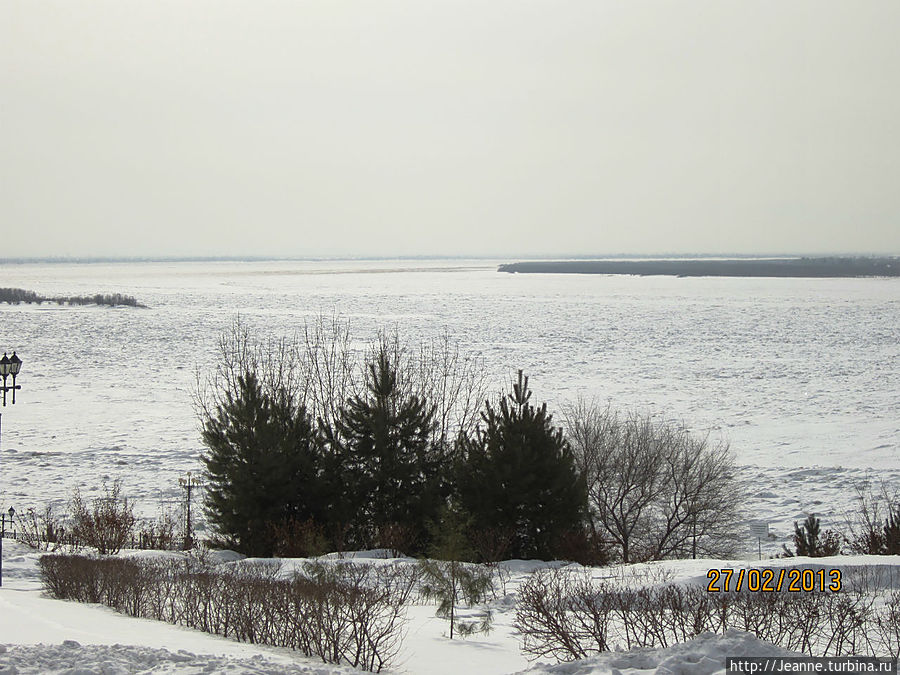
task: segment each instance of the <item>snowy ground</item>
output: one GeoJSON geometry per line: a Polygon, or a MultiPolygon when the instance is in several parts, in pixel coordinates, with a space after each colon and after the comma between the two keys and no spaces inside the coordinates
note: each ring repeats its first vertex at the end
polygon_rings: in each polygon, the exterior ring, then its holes
{"type": "MultiPolygon", "coordinates": [[[[59,601],[42,596],[37,569],[38,554],[18,543],[7,541],[4,547],[4,584],[0,592],[0,645],[0,673],[244,673],[350,673],[353,669],[319,663],[286,650],[244,644],[151,620],[128,618],[102,606],[59,601]]],[[[387,672],[399,674],[442,673],[498,674],[519,672],[641,675],[651,673],[696,673],[702,675],[723,673],[726,656],[776,656],[790,653],[739,631],[720,635],[706,634],[667,649],[614,652],[569,664],[530,663],[521,653],[513,627],[515,590],[520,582],[544,563],[512,560],[506,564],[511,573],[506,596],[493,603],[496,627],[490,634],[451,642],[445,635],[447,623],[435,617],[433,604],[410,607],[408,630],[398,662],[387,672]]],[[[754,564],[750,561],[686,560],[596,570],[595,575],[620,579],[623,584],[643,580],[667,583],[706,583],[707,569],[754,564]]],[[[818,559],[814,564],[826,567],[878,566],[900,584],[900,556],[818,559]]],[[[809,559],[765,560],[764,565],[813,564],[809,559]]],[[[296,565],[295,561],[281,561],[286,574],[296,565]]]]}

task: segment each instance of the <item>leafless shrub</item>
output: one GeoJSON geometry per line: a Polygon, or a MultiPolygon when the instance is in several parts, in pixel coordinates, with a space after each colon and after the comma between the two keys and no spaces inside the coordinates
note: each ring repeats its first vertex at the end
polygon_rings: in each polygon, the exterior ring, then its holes
{"type": "Polygon", "coordinates": [[[162,509],[154,521],[143,522],[137,534],[137,543],[141,549],[173,550],[179,547],[177,532],[179,528],[179,518],[170,510],[162,509]]]}
{"type": "Polygon", "coordinates": [[[603,588],[594,588],[587,573],[574,574],[562,568],[535,572],[519,590],[519,601],[516,608],[516,628],[522,637],[524,653],[536,658],[548,656],[559,661],[571,661],[609,650],[608,632],[612,607],[607,603],[608,595],[603,588]]]}
{"type": "Polygon", "coordinates": [[[71,600],[88,601],[82,599],[86,588],[91,585],[90,574],[94,569],[92,564],[82,556],[44,555],[39,560],[39,567],[43,584],[46,590],[55,598],[71,600]]]}
{"type": "Polygon", "coordinates": [[[876,596],[859,591],[844,591],[840,593],[820,595],[826,607],[824,614],[826,621],[821,627],[821,644],[815,649],[824,656],[839,656],[849,654],[874,653],[874,645],[870,636],[875,617],[873,612],[876,596]]]}
{"type": "Polygon", "coordinates": [[[330,663],[342,663],[377,672],[389,664],[399,651],[405,620],[405,607],[419,579],[414,567],[311,563],[292,579],[278,578],[278,563],[244,564],[224,570],[213,570],[191,558],[152,561],[111,557],[97,558],[74,555],[44,555],[39,563],[43,583],[48,592],[56,598],[105,604],[129,615],[161,620],[252,643],[288,647],[330,663]]]}
{"type": "Polygon", "coordinates": [[[486,528],[474,528],[467,533],[478,560],[488,563],[495,563],[505,559],[508,555],[513,543],[513,532],[507,528],[497,527],[490,527],[486,528]]]}
{"type": "Polygon", "coordinates": [[[102,555],[118,553],[130,539],[136,521],[131,502],[121,493],[122,487],[121,482],[116,480],[111,487],[103,484],[104,496],[96,498],[88,505],[81,496],[80,491],[76,488],[70,503],[71,537],[83,545],[95,548],[102,555]]]}
{"type": "Polygon", "coordinates": [[[321,555],[329,551],[329,542],[323,528],[312,519],[301,520],[293,518],[283,522],[270,525],[273,543],[273,553],[276,557],[287,558],[302,558],[321,555]]]}
{"type": "Polygon", "coordinates": [[[304,575],[316,582],[311,615],[315,617],[321,628],[314,633],[314,640],[319,646],[315,653],[324,659],[329,655],[328,663],[346,661],[357,667],[378,672],[394,658],[399,650],[405,624],[404,608],[420,578],[415,569],[402,566],[371,566],[342,562],[337,564],[309,563],[304,567],[304,575]]]}
{"type": "Polygon", "coordinates": [[[708,631],[721,632],[733,628],[750,632],[762,640],[812,656],[824,656],[896,654],[900,646],[900,633],[897,622],[900,599],[896,592],[879,606],[878,595],[862,589],[843,592],[781,593],[707,593],[703,587],[672,585],[631,589],[615,588],[606,582],[592,582],[588,574],[564,569],[538,571],[521,587],[516,612],[516,627],[523,639],[523,650],[533,658],[549,656],[558,660],[573,660],[608,650],[612,644],[623,644],[629,649],[637,647],[665,647],[708,631]]]}
{"type": "Polygon", "coordinates": [[[58,551],[64,546],[64,532],[61,519],[53,514],[52,507],[48,503],[41,512],[29,507],[24,515],[19,514],[18,521],[19,527],[17,539],[33,549],[45,551],[58,551]]]}
{"type": "Polygon", "coordinates": [[[895,660],[900,659],[900,591],[895,591],[888,596],[883,606],[875,611],[873,623],[875,638],[880,646],[883,654],[885,653],[895,660]]]}
{"type": "Polygon", "coordinates": [[[869,480],[856,487],[856,512],[845,516],[847,534],[844,538],[851,552],[859,554],[891,555],[900,553],[900,494],[891,491],[886,483],[882,482],[877,490],[873,486],[869,480]]]}

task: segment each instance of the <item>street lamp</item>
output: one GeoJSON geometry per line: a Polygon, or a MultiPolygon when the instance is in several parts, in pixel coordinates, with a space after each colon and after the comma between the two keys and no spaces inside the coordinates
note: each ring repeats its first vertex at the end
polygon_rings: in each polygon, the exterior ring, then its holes
{"type": "MultiPolygon", "coordinates": [[[[0,376],[2,376],[2,402],[4,408],[7,403],[7,392],[11,390],[12,394],[11,404],[15,404],[15,393],[17,389],[21,389],[21,386],[16,384],[16,378],[21,369],[22,361],[14,351],[11,358],[7,357],[6,352],[0,360],[0,376]],[[12,375],[12,385],[7,386],[7,378],[12,375]]],[[[2,587],[2,549],[3,537],[0,535],[0,587],[2,587]]],[[[11,507],[9,511],[11,520],[15,513],[14,509],[11,507]]],[[[2,413],[0,413],[0,432],[2,432],[2,413]]]]}
{"type": "Polygon", "coordinates": [[[8,358],[5,352],[0,362],[0,376],[2,376],[3,384],[2,388],[3,396],[3,406],[6,407],[6,395],[8,391],[12,391],[12,404],[15,404],[15,391],[22,388],[20,385],[16,385],[16,377],[20,371],[22,362],[14,350],[12,357],[8,358]],[[12,375],[12,385],[7,386],[7,378],[12,375]]]}
{"type": "Polygon", "coordinates": [[[193,488],[202,485],[202,481],[199,477],[195,476],[189,471],[185,477],[179,478],[179,483],[186,493],[186,502],[185,539],[183,545],[184,550],[189,550],[193,547],[192,534],[191,502],[192,492],[193,488]]]}

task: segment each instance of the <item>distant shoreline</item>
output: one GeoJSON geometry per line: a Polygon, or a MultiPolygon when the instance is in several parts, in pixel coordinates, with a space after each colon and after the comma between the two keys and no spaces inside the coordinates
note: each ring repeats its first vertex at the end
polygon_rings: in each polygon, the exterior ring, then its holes
{"type": "Polygon", "coordinates": [[[31,304],[55,303],[59,305],[86,305],[90,304],[115,307],[124,306],[139,308],[147,308],[147,306],[140,303],[133,297],[118,293],[108,294],[96,294],[89,296],[61,296],[47,297],[28,290],[17,288],[0,288],[0,303],[13,304],[17,305],[22,303],[31,304]]]}
{"type": "Polygon", "coordinates": [[[833,257],[811,258],[804,257],[783,259],[724,259],[720,260],[702,259],[628,260],[538,261],[501,264],[498,268],[498,272],[517,273],[553,273],[576,274],[633,275],[645,276],[660,275],[687,277],[711,276],[716,277],[770,277],[815,278],[892,277],[900,277],[900,257],[833,257]]]}

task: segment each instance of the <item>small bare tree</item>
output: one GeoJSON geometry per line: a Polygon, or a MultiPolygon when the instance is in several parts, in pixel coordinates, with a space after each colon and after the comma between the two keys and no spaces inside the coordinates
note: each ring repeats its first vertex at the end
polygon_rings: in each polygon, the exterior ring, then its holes
{"type": "Polygon", "coordinates": [[[673,557],[720,557],[734,551],[737,544],[737,530],[735,526],[742,499],[742,492],[739,488],[733,456],[727,444],[711,442],[709,436],[695,437],[683,431],[669,436],[671,441],[663,455],[662,494],[652,526],[650,557],[657,559],[673,557]]]}
{"type": "Polygon", "coordinates": [[[18,537],[20,541],[33,549],[45,551],[57,551],[62,547],[63,530],[60,518],[53,514],[52,506],[47,504],[41,512],[29,507],[24,515],[19,515],[19,533],[18,537]]]}
{"type": "Polygon", "coordinates": [[[142,523],[137,535],[141,548],[161,550],[175,550],[180,517],[169,508],[161,507],[155,520],[142,523]]]}
{"type": "Polygon", "coordinates": [[[472,432],[480,418],[480,410],[488,391],[486,373],[483,362],[479,358],[462,352],[459,345],[446,331],[440,336],[422,344],[413,356],[413,367],[419,392],[435,404],[435,424],[433,444],[451,443],[461,434],[465,435],[472,432]]]}
{"type": "Polygon", "coordinates": [[[581,472],[587,482],[590,508],[589,523],[595,534],[612,543],[623,562],[704,555],[723,555],[736,547],[735,528],[742,498],[733,455],[726,443],[712,441],[709,436],[695,437],[681,426],[657,421],[647,414],[623,413],[580,400],[565,410],[567,434],[581,472]]]}
{"type": "Polygon", "coordinates": [[[100,555],[116,554],[125,546],[131,536],[136,521],[132,504],[121,492],[121,481],[117,480],[111,486],[103,485],[104,496],[94,498],[89,506],[76,488],[70,503],[71,534],[73,539],[80,544],[96,548],[100,555]]]}

